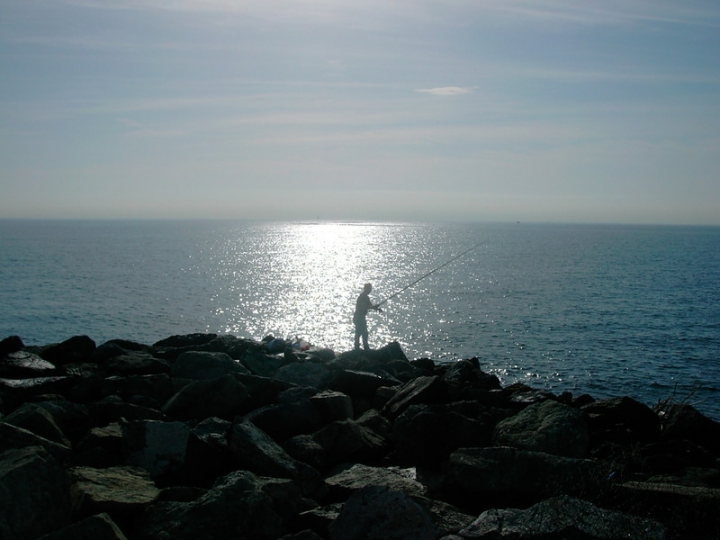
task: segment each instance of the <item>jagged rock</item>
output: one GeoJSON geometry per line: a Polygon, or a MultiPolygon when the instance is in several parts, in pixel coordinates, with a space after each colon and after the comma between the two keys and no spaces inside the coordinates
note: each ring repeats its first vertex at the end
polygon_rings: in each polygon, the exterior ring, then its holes
{"type": "Polygon", "coordinates": [[[130,351],[110,358],[103,362],[103,367],[109,372],[125,376],[132,375],[149,375],[165,373],[169,373],[171,369],[170,365],[167,361],[154,357],[149,351],[130,351]]]}
{"type": "Polygon", "coordinates": [[[49,440],[26,429],[4,422],[0,422],[0,452],[12,449],[18,449],[33,446],[40,446],[55,457],[57,459],[62,460],[70,455],[71,450],[68,446],[49,440]]]}
{"type": "Polygon", "coordinates": [[[98,469],[87,467],[76,467],[71,469],[73,483],[71,491],[74,514],[80,517],[87,517],[95,514],[106,513],[110,515],[112,519],[122,527],[123,523],[129,521],[158,498],[160,491],[154,484],[148,472],[142,468],[129,466],[121,466],[102,469],[98,469]]]}
{"type": "Polygon", "coordinates": [[[372,398],[378,389],[385,386],[398,386],[402,383],[396,379],[391,378],[387,376],[384,377],[377,374],[366,371],[348,370],[342,370],[334,376],[333,380],[329,383],[328,388],[341,392],[355,399],[372,398]]]}
{"type": "Polygon", "coordinates": [[[94,421],[95,425],[102,426],[112,423],[116,423],[122,420],[132,421],[135,420],[167,420],[166,416],[158,410],[148,407],[124,402],[119,396],[111,396],[93,404],[89,408],[89,412],[94,421]]]}
{"type": "Polygon", "coordinates": [[[439,500],[428,499],[424,497],[414,499],[420,504],[427,509],[438,531],[438,537],[444,538],[450,535],[456,534],[463,529],[469,526],[476,518],[476,516],[463,513],[454,506],[439,500]]]}
{"type": "Polygon", "coordinates": [[[241,358],[241,362],[252,374],[263,377],[273,377],[277,370],[288,363],[284,357],[264,354],[253,350],[246,350],[241,358]]]}
{"type": "Polygon", "coordinates": [[[312,396],[318,392],[314,389],[296,387],[287,390],[278,395],[278,403],[255,409],[246,415],[244,419],[251,422],[278,442],[300,434],[313,432],[323,426],[323,419],[317,407],[314,406],[310,400],[312,396]]]}
{"type": "Polygon", "coordinates": [[[463,359],[448,365],[442,377],[448,388],[449,393],[456,399],[462,398],[464,392],[469,388],[483,390],[497,390],[501,389],[500,381],[497,376],[485,373],[480,368],[479,361],[476,357],[471,359],[463,359]]]}
{"type": "Polygon", "coordinates": [[[292,522],[295,529],[311,530],[317,535],[324,539],[328,538],[329,534],[328,530],[330,525],[336,520],[342,508],[342,503],[333,503],[314,508],[300,512],[296,518],[292,522]]]}
{"type": "Polygon", "coordinates": [[[107,513],[102,513],[97,515],[91,516],[71,525],[59,530],[43,536],[37,540],[127,540],[127,538],[116,524],[115,524],[107,513]]]}
{"type": "Polygon", "coordinates": [[[88,409],[85,405],[62,399],[52,400],[38,401],[37,406],[47,411],[52,417],[55,423],[68,438],[72,444],[76,444],[93,426],[93,422],[88,409]]]}
{"type": "Polygon", "coordinates": [[[311,530],[307,529],[296,533],[292,533],[287,535],[282,536],[279,540],[323,540],[320,536],[311,530]]]}
{"type": "Polygon", "coordinates": [[[192,431],[188,439],[187,450],[185,460],[184,475],[190,484],[203,487],[210,487],[216,479],[229,473],[237,468],[237,460],[230,448],[229,437],[232,426],[231,422],[216,418],[208,418],[199,423],[192,431]]]}
{"type": "Polygon", "coordinates": [[[598,440],[616,442],[623,444],[638,442],[651,442],[657,440],[660,433],[660,424],[657,415],[647,406],[629,397],[622,397],[592,402],[582,407],[582,411],[587,415],[587,420],[592,440],[597,442],[598,440]]]}
{"type": "Polygon", "coordinates": [[[30,403],[26,403],[5,417],[3,421],[28,430],[39,436],[67,447],[71,447],[71,443],[67,437],[58,426],[51,414],[48,411],[37,404],[30,403]]]}
{"type": "Polygon", "coordinates": [[[635,540],[664,540],[665,534],[663,526],[656,522],[600,508],[586,501],[565,496],[544,500],[526,510],[512,509],[493,509],[485,511],[468,527],[460,531],[460,536],[467,539],[476,538],[526,540],[542,538],[551,539],[581,538],[585,540],[606,540],[631,538],[635,540]]]}
{"type": "Polygon", "coordinates": [[[127,459],[127,464],[141,467],[149,472],[153,478],[165,474],[175,472],[181,469],[185,458],[190,430],[183,422],[135,421],[122,424],[123,438],[123,451],[127,459]]]}
{"type": "Polygon", "coordinates": [[[55,375],[58,370],[55,365],[35,354],[28,351],[17,350],[19,351],[7,353],[3,358],[0,354],[0,377],[12,379],[19,379],[49,376],[55,375]]]}
{"type": "Polygon", "coordinates": [[[399,540],[403,539],[424,540],[436,540],[437,530],[428,511],[416,502],[406,493],[399,491],[392,491],[385,487],[365,487],[353,493],[344,505],[337,519],[329,527],[329,540],[399,540]]]}
{"type": "Polygon", "coordinates": [[[332,422],[311,436],[313,441],[322,449],[319,457],[323,469],[344,462],[352,462],[371,463],[375,462],[383,456],[387,450],[389,444],[382,436],[352,420],[332,422]]]}
{"type": "Polygon", "coordinates": [[[245,421],[233,426],[230,437],[230,447],[237,459],[240,466],[257,474],[279,478],[291,478],[298,482],[304,494],[314,496],[325,492],[326,488],[325,484],[318,472],[308,465],[297,461],[288,454],[264,432],[249,422],[245,421]]]}
{"type": "Polygon", "coordinates": [[[568,457],[581,458],[587,455],[589,447],[589,435],[583,412],[553,400],[549,400],[529,406],[513,416],[498,423],[492,435],[493,444],[499,446],[508,446],[516,448],[553,454],[568,457]]]}
{"type": "Polygon", "coordinates": [[[281,367],[274,373],[273,378],[299,386],[306,386],[319,389],[325,388],[327,383],[331,377],[331,373],[325,364],[313,362],[292,362],[281,367]]]}
{"type": "Polygon", "coordinates": [[[684,404],[670,406],[663,419],[662,440],[679,440],[684,439],[695,442],[713,452],[717,455],[720,454],[720,423],[709,418],[690,405],[684,404]]]}
{"type": "Polygon", "coordinates": [[[43,349],[40,354],[42,358],[56,365],[62,365],[76,363],[82,363],[90,361],[96,348],[96,344],[92,339],[85,335],[81,335],[72,337],[60,343],[49,346],[43,349]]]}
{"type": "Polygon", "coordinates": [[[332,472],[325,480],[330,490],[330,496],[339,500],[345,500],[355,491],[368,486],[383,486],[393,491],[401,491],[416,496],[425,495],[426,489],[424,485],[417,481],[415,468],[402,469],[397,467],[375,467],[357,463],[351,465],[347,464],[332,472]]]}
{"type": "Polygon", "coordinates": [[[68,476],[60,464],[46,451],[38,446],[9,450],[0,453],[0,537],[4,540],[22,540],[33,539],[70,523],[70,493],[68,476]]]}
{"type": "Polygon", "coordinates": [[[606,477],[605,471],[593,461],[582,459],[577,459],[505,447],[493,447],[489,448],[462,448],[451,454],[447,467],[446,488],[449,492],[470,494],[479,501],[502,502],[509,505],[521,504],[563,494],[578,496],[586,496],[597,492],[601,483],[606,477]]]}
{"type": "Polygon", "coordinates": [[[322,418],[326,422],[330,422],[340,420],[352,419],[354,415],[352,399],[346,394],[339,392],[327,391],[327,390],[314,395],[309,399],[310,403],[318,410],[322,418]]]}
{"type": "Polygon", "coordinates": [[[105,468],[113,466],[120,466],[123,462],[123,456],[122,452],[123,440],[122,428],[119,423],[111,423],[106,426],[93,428],[89,430],[85,436],[77,445],[77,452],[70,462],[75,466],[83,466],[99,468],[105,468]]]}
{"type": "Polygon", "coordinates": [[[489,446],[493,426],[463,415],[443,405],[414,405],[407,408],[395,421],[393,427],[393,437],[399,462],[403,465],[436,466],[449,457],[450,453],[462,447],[478,447],[489,446]]]}
{"type": "Polygon", "coordinates": [[[195,334],[177,335],[171,336],[157,342],[152,345],[152,349],[165,349],[172,348],[177,349],[191,347],[198,347],[206,344],[217,338],[217,334],[209,333],[193,333],[195,334]]]}
{"type": "Polygon", "coordinates": [[[63,395],[75,385],[76,381],[74,377],[61,376],[51,376],[49,377],[37,377],[26,379],[12,379],[0,378],[0,396],[5,404],[9,409],[13,409],[23,403],[29,401],[35,400],[38,396],[55,395],[63,395]]]}
{"type": "Polygon", "coordinates": [[[172,377],[199,380],[212,380],[233,373],[251,373],[241,363],[236,361],[224,352],[205,352],[189,351],[181,353],[172,365],[171,372],[172,377]]]}
{"type": "Polygon", "coordinates": [[[395,418],[411,405],[423,403],[428,404],[441,403],[447,396],[447,389],[441,378],[437,376],[419,377],[404,384],[394,396],[388,401],[383,409],[383,413],[387,415],[391,418],[395,418]]]}
{"type": "Polygon", "coordinates": [[[158,408],[174,395],[175,391],[172,380],[168,374],[164,373],[158,374],[124,376],[122,377],[115,376],[106,378],[104,395],[117,394],[125,401],[134,404],[158,408]]]}
{"type": "Polygon", "coordinates": [[[220,479],[205,495],[190,503],[169,502],[157,503],[147,510],[139,527],[137,537],[141,540],[194,540],[198,538],[206,540],[225,540],[231,538],[251,538],[255,540],[274,540],[279,537],[285,521],[297,511],[301,496],[300,492],[290,480],[259,478],[247,471],[236,471],[220,479]]]}
{"type": "Polygon", "coordinates": [[[163,406],[162,411],[170,416],[184,420],[195,419],[200,420],[214,416],[229,420],[244,412],[249,395],[247,390],[232,373],[212,380],[200,380],[185,386],[163,406]]]}
{"type": "Polygon", "coordinates": [[[22,350],[25,346],[22,340],[19,336],[14,335],[0,340],[0,358],[6,355],[17,352],[22,350]]]}

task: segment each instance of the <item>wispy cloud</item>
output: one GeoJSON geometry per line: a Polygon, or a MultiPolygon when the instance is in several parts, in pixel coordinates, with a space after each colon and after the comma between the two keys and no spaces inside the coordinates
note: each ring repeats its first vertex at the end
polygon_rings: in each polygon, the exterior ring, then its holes
{"type": "Polygon", "coordinates": [[[426,93],[438,96],[452,96],[468,94],[473,92],[474,88],[468,87],[464,87],[449,86],[445,87],[440,87],[425,89],[418,89],[414,91],[421,93],[426,93]]]}

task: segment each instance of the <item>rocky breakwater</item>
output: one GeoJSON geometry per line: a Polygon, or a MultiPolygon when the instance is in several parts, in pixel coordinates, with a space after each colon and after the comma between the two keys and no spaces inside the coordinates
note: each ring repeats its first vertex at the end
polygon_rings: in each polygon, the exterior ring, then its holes
{"type": "Polygon", "coordinates": [[[654,539],[720,538],[720,425],[686,404],[670,402],[654,410],[628,397],[597,401],[589,396],[555,395],[520,384],[502,387],[496,377],[483,372],[477,358],[440,365],[429,359],[408,360],[396,342],[369,353],[286,349],[271,355],[266,343],[225,336],[201,334],[172,337],[150,346],[118,339],[98,346],[86,335],[44,347],[26,347],[17,336],[0,341],[0,540],[121,539],[316,539],[345,540],[513,538],[654,539]]]}

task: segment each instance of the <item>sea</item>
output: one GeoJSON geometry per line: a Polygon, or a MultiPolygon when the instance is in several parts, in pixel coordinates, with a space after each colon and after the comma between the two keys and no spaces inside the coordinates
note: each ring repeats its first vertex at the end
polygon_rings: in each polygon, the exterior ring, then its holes
{"type": "Polygon", "coordinates": [[[597,399],[630,396],[652,407],[670,401],[689,403],[708,416],[720,422],[720,227],[505,223],[406,223],[315,221],[304,222],[125,220],[0,220],[0,339],[17,334],[27,346],[55,343],[76,335],[88,335],[99,344],[118,338],[149,344],[170,336],[200,332],[223,334],[258,340],[270,336],[305,340],[316,347],[342,352],[353,347],[352,315],[356,298],[365,283],[372,283],[371,299],[383,309],[368,315],[371,347],[377,348],[397,340],[409,358],[430,358],[439,363],[477,357],[484,371],[497,375],[504,386],[518,382],[555,393],[589,394],[597,399]]]}

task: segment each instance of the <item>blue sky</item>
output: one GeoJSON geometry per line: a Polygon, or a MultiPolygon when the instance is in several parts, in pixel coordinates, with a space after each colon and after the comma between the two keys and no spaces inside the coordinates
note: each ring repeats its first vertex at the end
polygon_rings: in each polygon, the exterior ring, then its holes
{"type": "Polygon", "coordinates": [[[206,218],[531,221],[720,224],[720,3],[713,1],[446,0],[347,1],[343,0],[1,0],[0,5],[0,218],[206,218]]]}

